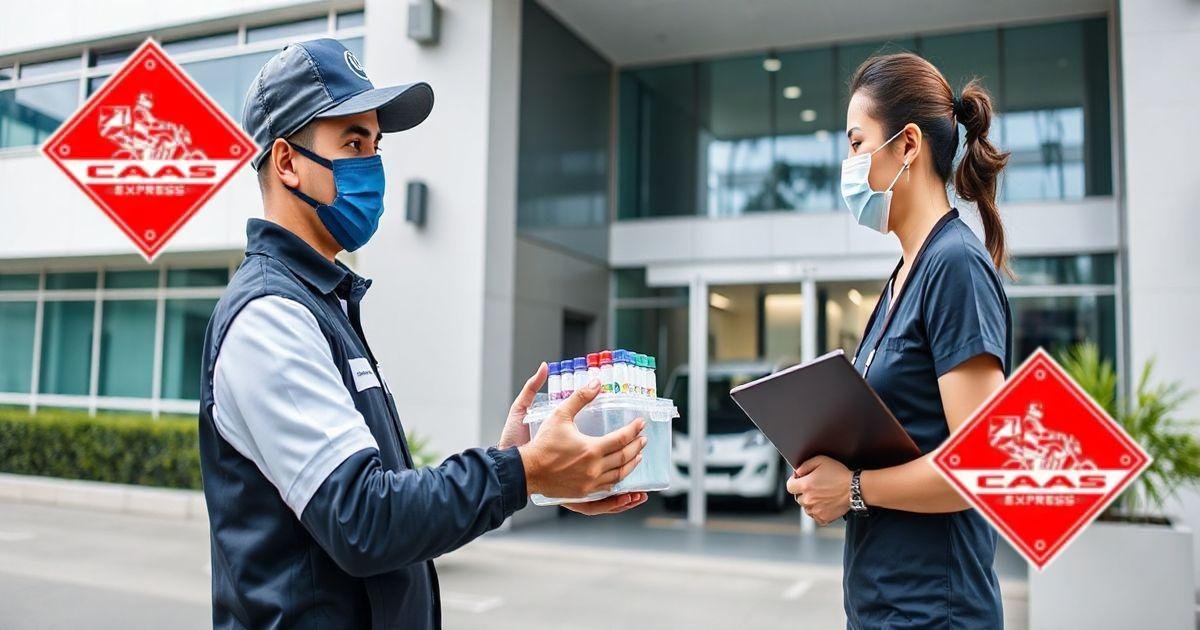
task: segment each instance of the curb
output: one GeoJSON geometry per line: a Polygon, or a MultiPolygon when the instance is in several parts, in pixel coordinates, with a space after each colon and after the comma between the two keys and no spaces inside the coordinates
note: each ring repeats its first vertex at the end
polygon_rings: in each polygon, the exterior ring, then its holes
{"type": "Polygon", "coordinates": [[[123,484],[0,473],[0,500],[10,500],[29,503],[79,508],[106,512],[177,518],[187,520],[208,520],[204,495],[201,491],[151,487],[123,484]]]}

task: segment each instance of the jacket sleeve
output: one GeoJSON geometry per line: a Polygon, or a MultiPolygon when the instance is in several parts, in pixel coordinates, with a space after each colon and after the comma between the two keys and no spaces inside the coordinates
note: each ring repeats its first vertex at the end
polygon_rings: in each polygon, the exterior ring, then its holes
{"type": "Polygon", "coordinates": [[[516,447],[508,449],[472,449],[450,457],[437,467],[396,472],[384,470],[376,450],[367,448],[346,459],[321,485],[301,515],[303,525],[346,573],[361,577],[387,572],[442,555],[499,526],[508,516],[525,505],[527,500],[524,468],[516,447]]]}

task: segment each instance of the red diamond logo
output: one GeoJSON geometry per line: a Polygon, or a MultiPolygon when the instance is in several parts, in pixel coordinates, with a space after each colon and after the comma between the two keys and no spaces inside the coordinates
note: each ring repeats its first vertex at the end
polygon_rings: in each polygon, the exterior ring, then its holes
{"type": "Polygon", "coordinates": [[[1094,400],[1083,391],[1045,351],[1039,348],[986,403],[934,454],[933,463],[942,475],[1038,570],[1042,570],[1149,465],[1151,458],[1094,400]]]}
{"type": "Polygon", "coordinates": [[[41,149],[133,242],[148,262],[152,260],[173,236],[234,173],[254,155],[255,144],[152,39],[147,39],[94,95],[48,139],[41,149]]]}

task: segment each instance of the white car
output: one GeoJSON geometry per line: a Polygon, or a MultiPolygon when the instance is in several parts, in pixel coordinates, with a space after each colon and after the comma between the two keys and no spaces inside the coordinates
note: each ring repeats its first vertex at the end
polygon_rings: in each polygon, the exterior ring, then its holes
{"type": "MultiPolygon", "coordinates": [[[[708,369],[706,473],[704,487],[707,496],[734,497],[752,500],[774,510],[782,510],[791,501],[785,485],[791,470],[780,454],[729,396],[730,388],[772,373],[776,368],[771,362],[711,362],[708,369]]],[[[690,486],[690,441],[688,437],[688,369],[685,364],[671,374],[665,390],[681,412],[673,424],[672,465],[670,469],[670,488],[661,493],[668,509],[683,509],[690,486]]]]}

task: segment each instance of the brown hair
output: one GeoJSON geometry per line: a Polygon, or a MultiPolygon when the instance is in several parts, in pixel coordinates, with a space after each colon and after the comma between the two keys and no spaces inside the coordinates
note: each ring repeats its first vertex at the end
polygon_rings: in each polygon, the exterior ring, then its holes
{"type": "Polygon", "coordinates": [[[907,122],[916,124],[928,140],[935,170],[944,182],[949,180],[958,144],[958,123],[965,128],[965,148],[953,180],[957,196],[977,205],[985,231],[985,243],[996,267],[1010,275],[1004,228],[996,202],[998,174],[1007,164],[1009,153],[1001,151],[987,139],[993,113],[992,99],[976,78],[969,81],[959,97],[955,97],[948,82],[938,69],[922,57],[911,53],[872,56],[859,66],[850,81],[850,94],[862,91],[871,101],[871,114],[884,122],[886,137],[897,133],[907,122]]]}

